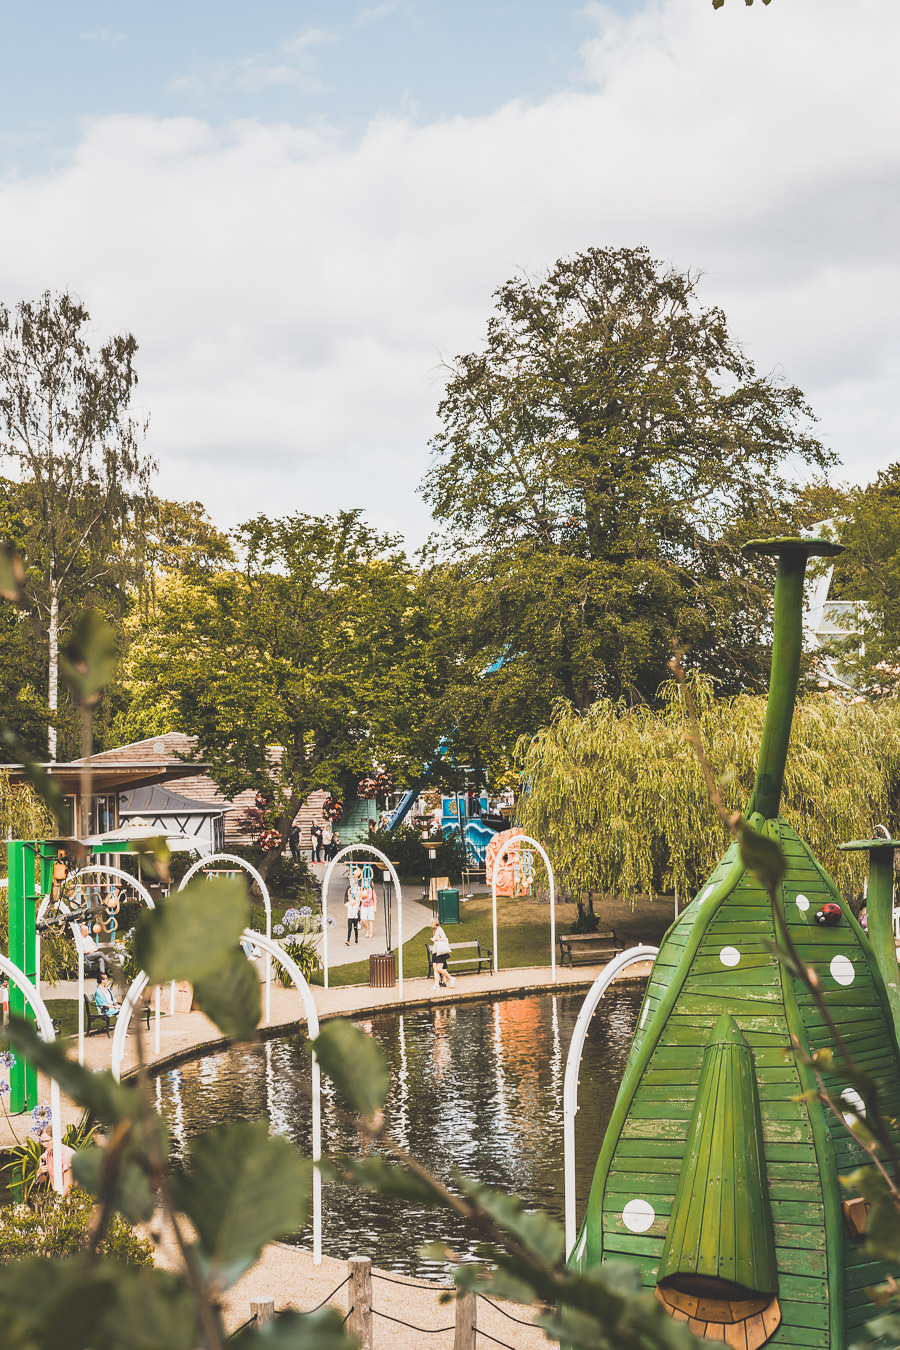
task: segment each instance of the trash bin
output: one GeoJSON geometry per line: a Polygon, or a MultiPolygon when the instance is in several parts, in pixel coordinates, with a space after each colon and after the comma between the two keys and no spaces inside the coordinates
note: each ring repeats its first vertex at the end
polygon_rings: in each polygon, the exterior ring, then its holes
{"type": "Polygon", "coordinates": [[[446,888],[438,891],[438,920],[441,925],[453,924],[460,924],[459,901],[459,890],[454,888],[446,888]]]}
{"type": "Polygon", "coordinates": [[[393,987],[396,983],[396,956],[394,950],[384,953],[370,954],[370,987],[377,988],[386,988],[393,987]]]}

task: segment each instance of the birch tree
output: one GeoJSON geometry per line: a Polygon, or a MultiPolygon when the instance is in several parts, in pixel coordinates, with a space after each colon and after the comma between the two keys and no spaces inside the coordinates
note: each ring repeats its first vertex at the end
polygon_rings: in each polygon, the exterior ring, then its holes
{"type": "Polygon", "coordinates": [[[140,567],[143,514],[150,504],[149,481],[153,463],[141,450],[145,426],[130,416],[129,407],[138,376],[133,363],[138,344],[131,333],[111,337],[95,351],[89,342],[89,311],[71,294],[52,295],[48,290],[36,301],[21,301],[11,313],[0,303],[0,459],[10,464],[20,481],[27,506],[22,545],[28,569],[28,597],[47,634],[49,731],[48,755],[56,760],[60,636],[71,608],[104,587],[121,585],[140,567]]]}

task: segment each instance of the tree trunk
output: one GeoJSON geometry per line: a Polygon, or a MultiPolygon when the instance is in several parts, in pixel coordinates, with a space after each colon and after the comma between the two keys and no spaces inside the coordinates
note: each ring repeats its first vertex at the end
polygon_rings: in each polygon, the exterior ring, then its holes
{"type": "Polygon", "coordinates": [[[55,762],[57,758],[57,731],[55,720],[58,707],[59,659],[59,596],[55,580],[51,577],[48,635],[49,658],[48,679],[48,702],[51,719],[48,729],[48,757],[51,762],[55,762]]]}
{"type": "Polygon", "coordinates": [[[294,794],[287,810],[279,819],[277,827],[281,836],[281,843],[276,847],[266,851],[261,858],[257,869],[265,881],[271,866],[282,853],[289,836],[296,814],[306,798],[294,794]]]}

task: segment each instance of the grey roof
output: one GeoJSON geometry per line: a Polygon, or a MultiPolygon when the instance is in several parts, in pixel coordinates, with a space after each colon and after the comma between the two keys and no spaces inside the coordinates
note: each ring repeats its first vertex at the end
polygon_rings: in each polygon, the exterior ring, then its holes
{"type": "Polygon", "coordinates": [[[120,794],[120,816],[128,817],[135,816],[193,815],[220,816],[225,814],[226,806],[181,796],[160,784],[147,785],[120,794]]]}

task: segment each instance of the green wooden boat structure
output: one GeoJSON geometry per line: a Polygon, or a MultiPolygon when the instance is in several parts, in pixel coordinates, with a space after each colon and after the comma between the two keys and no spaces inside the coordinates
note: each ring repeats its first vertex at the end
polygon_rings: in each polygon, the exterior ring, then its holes
{"type": "MultiPolygon", "coordinates": [[[[813,968],[852,1058],[876,1081],[884,1114],[900,1117],[899,972],[891,927],[894,840],[857,841],[853,846],[870,849],[873,870],[868,899],[871,943],[811,850],[778,814],[802,650],[803,581],[808,558],[841,551],[827,540],[754,541],[745,551],[778,556],[771,683],[756,784],[746,815],[753,828],[779,843],[787,865],[775,906],[760,881],[744,868],[734,844],[664,938],[649,980],[625,1073],[595,1171],[588,1207],[571,1260],[581,1269],[602,1259],[632,1261],[672,1316],[688,1323],[695,1335],[747,1350],[760,1346],[811,1346],[832,1350],[869,1342],[864,1325],[875,1313],[865,1289],[890,1273],[865,1253],[857,1206],[837,1178],[870,1161],[842,1122],[817,1099],[802,1100],[816,1080],[790,1050],[793,1040],[807,1053],[829,1045],[831,1036],[808,989],[773,955],[768,944],[780,942],[780,908],[802,961],[813,968]],[[826,902],[841,906],[839,922],[825,927],[814,918],[826,902]]],[[[851,1089],[842,1094],[848,1112],[865,1110],[851,1089]]]]}

